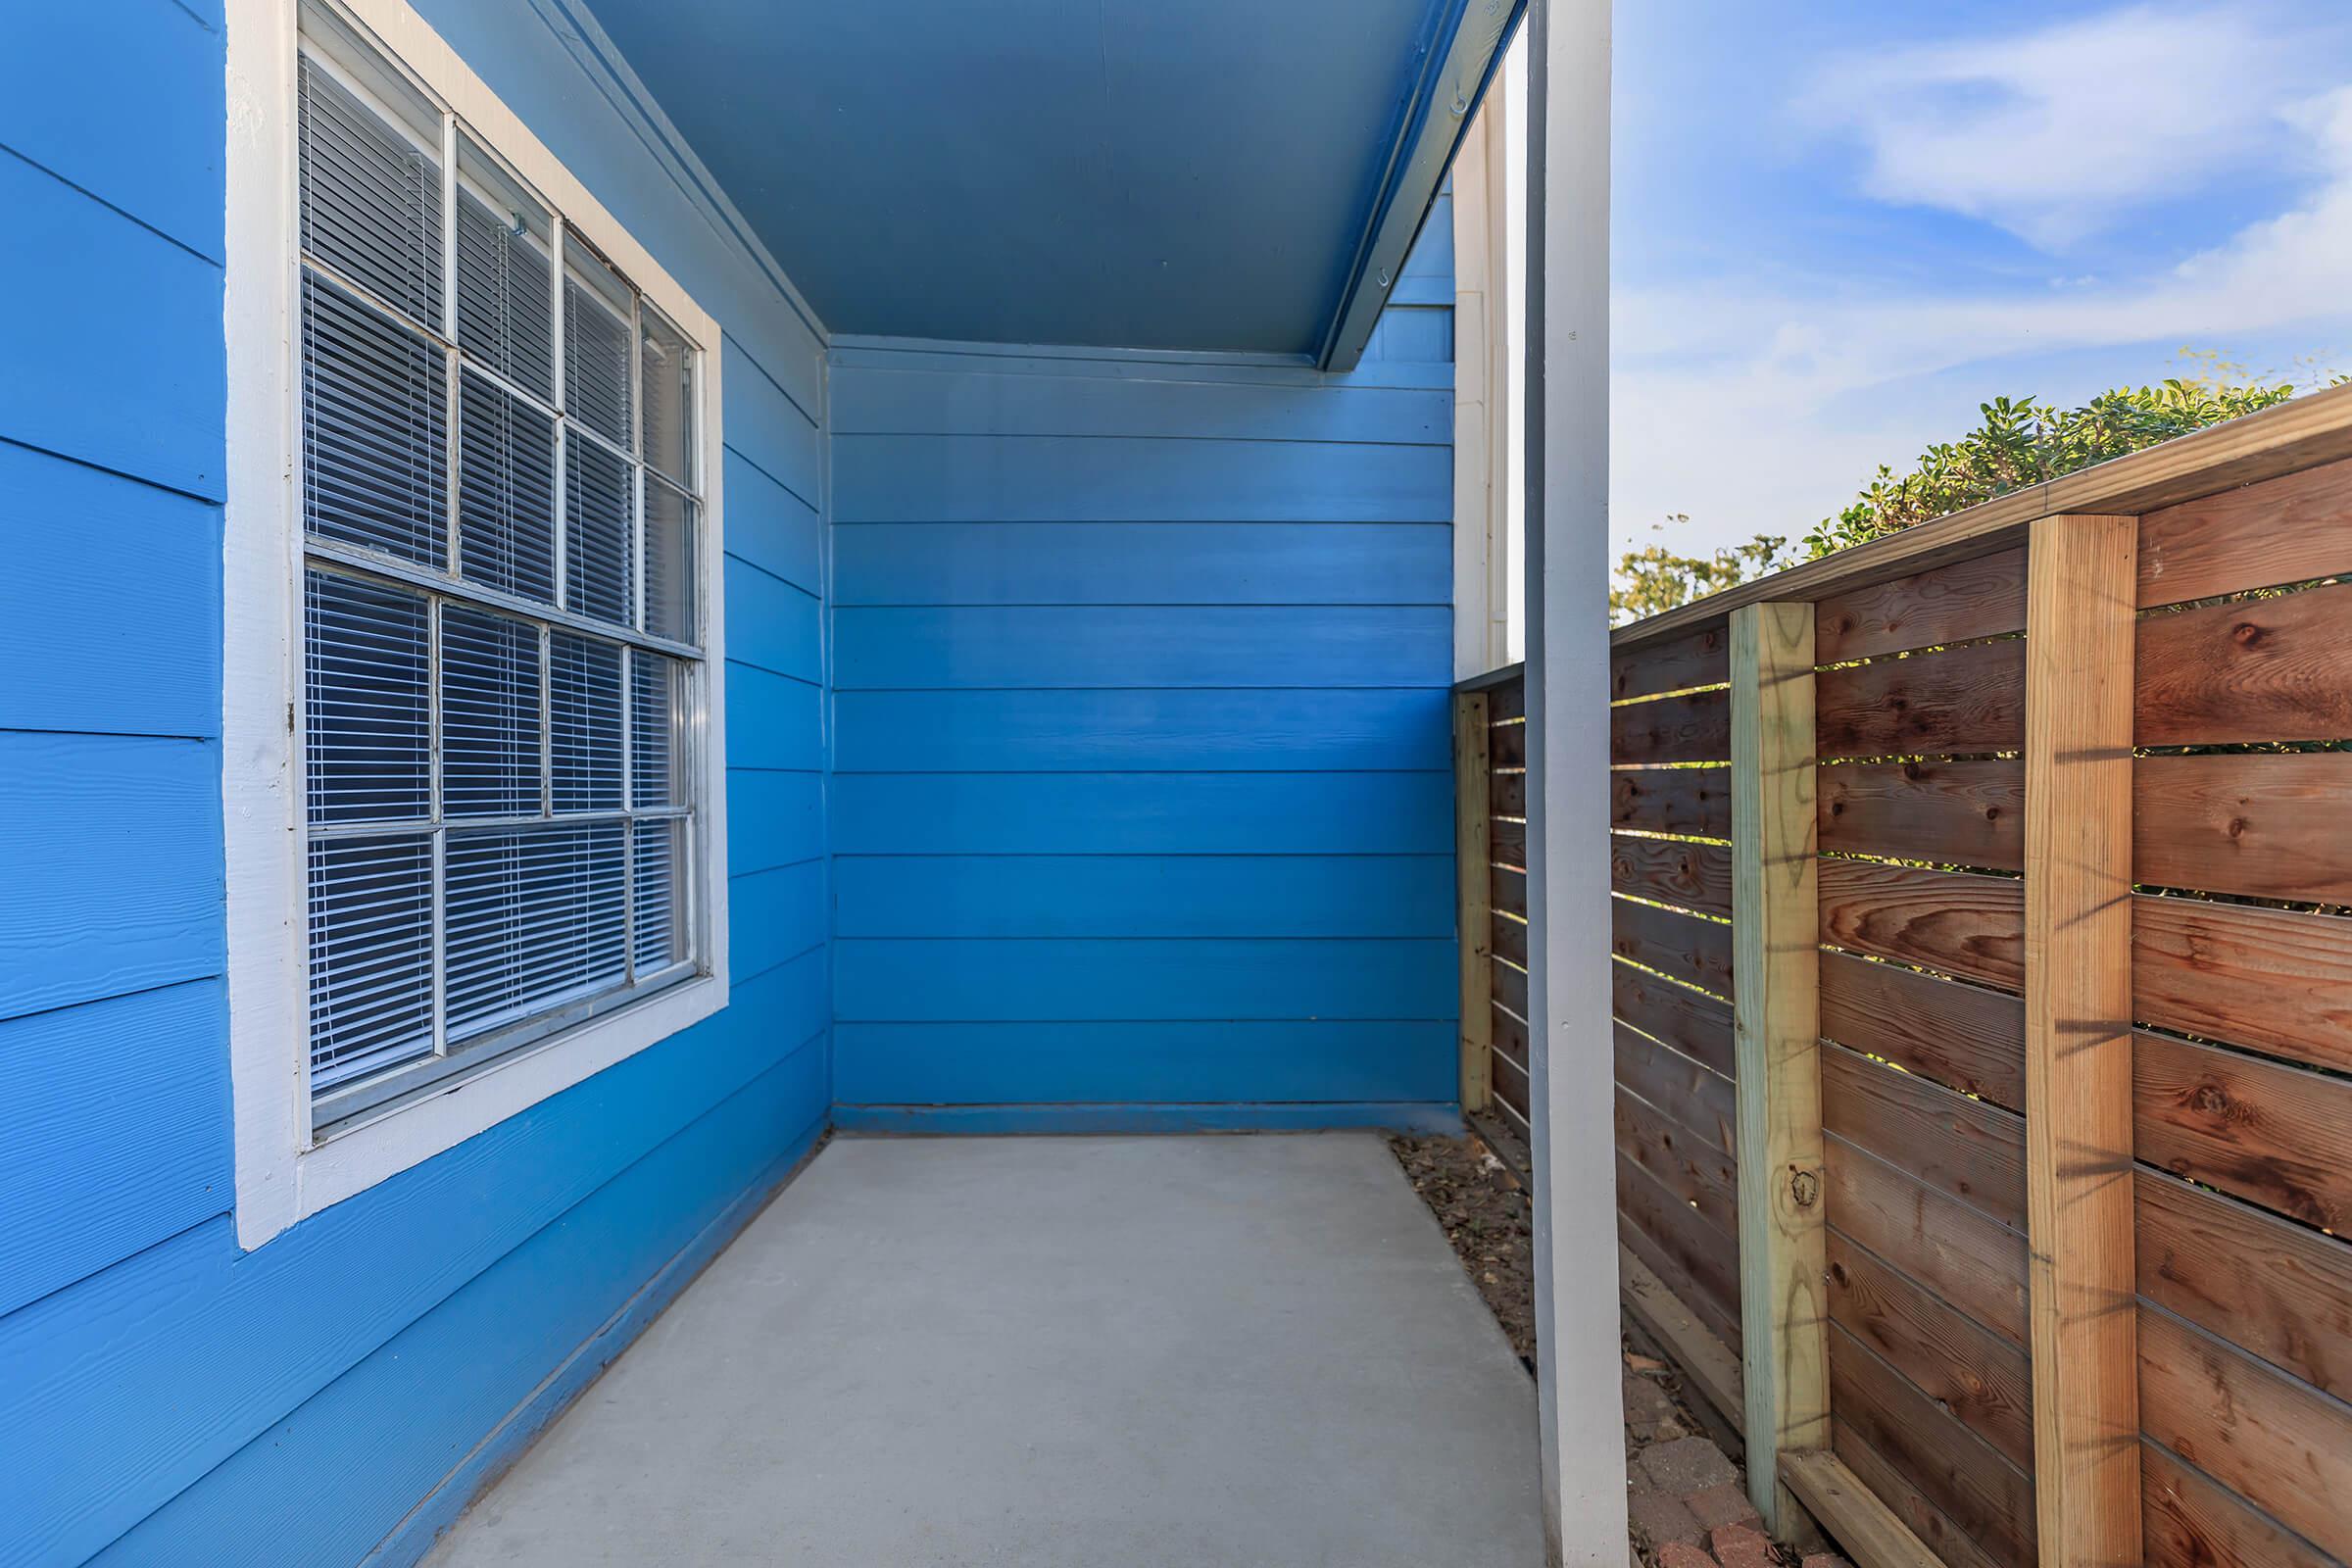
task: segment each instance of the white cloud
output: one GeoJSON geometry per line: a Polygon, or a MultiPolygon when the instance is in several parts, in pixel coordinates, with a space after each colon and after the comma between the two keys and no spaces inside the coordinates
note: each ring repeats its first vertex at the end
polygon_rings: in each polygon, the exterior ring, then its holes
{"type": "Polygon", "coordinates": [[[2058,250],[2111,226],[2132,210],[2274,157],[2285,136],[2277,102],[2312,89],[2309,32],[2318,8],[2293,24],[2270,4],[2134,6],[2015,37],[1903,46],[1838,57],[1817,74],[1799,108],[1801,119],[1855,137],[1867,157],[1864,190],[1883,201],[1934,207],[1991,221],[2045,249],[2058,250]]]}
{"type": "Polygon", "coordinates": [[[1848,498],[1880,462],[1899,463],[1951,432],[1950,394],[1923,395],[1924,380],[1967,366],[1984,395],[2044,390],[2012,383],[2002,362],[2052,354],[2191,343],[2215,347],[2299,333],[2325,348],[2352,325],[2352,85],[2288,105],[2278,118],[2296,133],[2298,165],[2314,171],[2314,185],[2291,209],[2246,226],[2210,249],[2133,278],[2105,277],[2083,288],[2022,287],[2014,292],[1839,293],[1833,285],[1805,295],[1743,288],[1737,278],[1656,289],[1621,276],[1612,322],[1616,348],[1613,532],[1621,542],[1638,542],[1664,512],[1690,511],[1694,525],[1676,542],[1685,548],[1734,542],[1760,531],[1798,533],[1848,498]]]}

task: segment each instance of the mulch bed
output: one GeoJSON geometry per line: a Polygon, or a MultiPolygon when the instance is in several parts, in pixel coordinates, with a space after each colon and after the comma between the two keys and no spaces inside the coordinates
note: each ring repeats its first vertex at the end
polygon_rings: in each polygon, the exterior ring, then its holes
{"type": "Polygon", "coordinates": [[[1535,1367],[1536,1342],[1531,1215],[1527,1197],[1508,1168],[1475,1135],[1456,1138],[1393,1135],[1388,1142],[1412,1184],[1439,1220],[1464,1267],[1532,1375],[1535,1367]]]}

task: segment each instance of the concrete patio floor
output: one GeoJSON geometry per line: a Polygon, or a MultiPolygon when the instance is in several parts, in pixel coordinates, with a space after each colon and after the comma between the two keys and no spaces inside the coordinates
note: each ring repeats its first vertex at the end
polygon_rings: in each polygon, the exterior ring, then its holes
{"type": "Polygon", "coordinates": [[[1335,1134],[1217,1137],[836,1140],[461,1522],[430,1561],[442,1568],[574,1568],[590,1564],[1029,1565],[1146,1568],[1148,1564],[1527,1567],[1541,1560],[1534,1387],[1378,1135],[1335,1134]]]}

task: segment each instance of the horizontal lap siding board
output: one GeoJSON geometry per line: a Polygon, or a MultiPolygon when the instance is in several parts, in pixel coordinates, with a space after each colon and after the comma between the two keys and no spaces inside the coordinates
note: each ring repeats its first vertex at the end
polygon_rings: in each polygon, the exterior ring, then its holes
{"type": "MultiPolygon", "coordinates": [[[[1072,1106],[1142,1115],[1153,1107],[1293,1107],[1452,1103],[1458,1083],[1450,613],[1450,395],[1443,378],[1326,377],[1108,353],[1092,359],[866,347],[834,351],[833,526],[838,1101],[887,1119],[944,1105],[1045,1118],[1072,1106]]],[[[1524,972],[1497,962],[1494,1002],[1525,1012],[1524,972]]],[[[1524,1073],[1496,1068],[1497,1102],[1525,1109],[1524,1073]]],[[[1494,906],[1516,912],[1526,901],[1495,874],[1494,906]]],[[[1518,767],[1505,740],[1492,761],[1518,767]]]]}

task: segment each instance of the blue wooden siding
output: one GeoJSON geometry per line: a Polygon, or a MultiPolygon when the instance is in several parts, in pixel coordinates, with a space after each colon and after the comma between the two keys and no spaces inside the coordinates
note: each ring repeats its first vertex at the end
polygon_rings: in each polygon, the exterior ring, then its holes
{"type": "Polygon", "coordinates": [[[695,181],[562,7],[547,0],[420,0],[420,11],[723,325],[733,1004],[722,1014],[245,1253],[234,1239],[220,816],[223,32],[218,0],[90,0],[20,10],[0,61],[0,199],[11,216],[0,274],[19,307],[0,345],[0,519],[15,555],[0,599],[16,655],[0,705],[0,1563],[326,1563],[414,1560],[466,1493],[627,1341],[822,1129],[830,1097],[822,347],[775,268],[688,191],[695,181]]]}
{"type": "Polygon", "coordinates": [[[847,1126],[1027,1127],[1279,1126],[1441,1118],[1454,1097],[1455,967],[1449,757],[1451,436],[1449,214],[1443,203],[1408,276],[1425,304],[1392,307],[1353,375],[1135,355],[1013,356],[923,344],[837,347],[833,354],[836,1116],[847,1126]]]}

